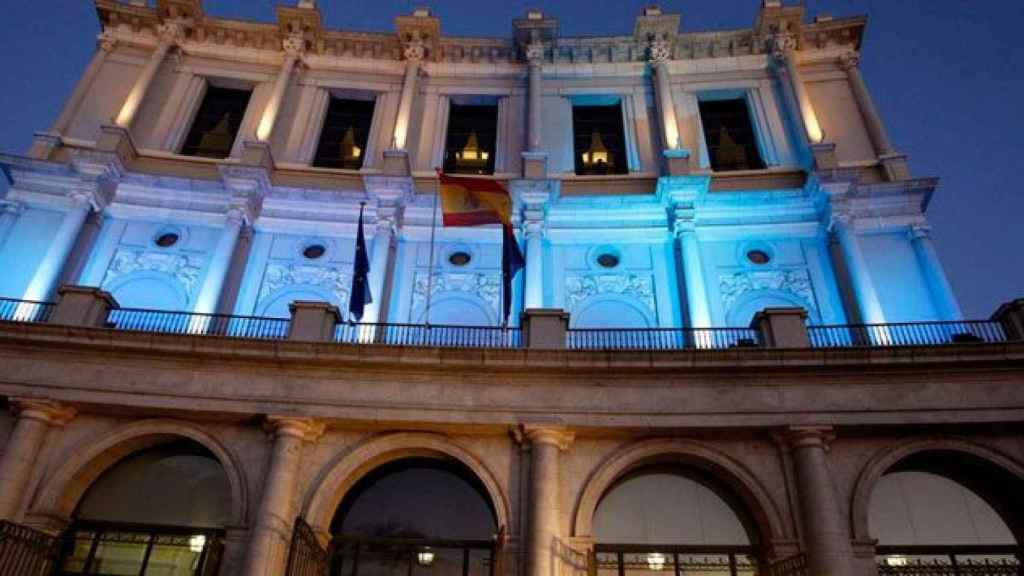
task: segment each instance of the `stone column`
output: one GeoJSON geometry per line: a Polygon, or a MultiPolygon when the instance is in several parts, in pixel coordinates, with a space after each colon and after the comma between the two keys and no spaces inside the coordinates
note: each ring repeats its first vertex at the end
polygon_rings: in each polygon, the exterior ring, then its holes
{"type": "Polygon", "coordinates": [[[796,60],[796,52],[797,44],[794,36],[786,34],[779,34],[774,39],[774,55],[781,69],[785,70],[785,76],[793,93],[804,127],[806,136],[811,145],[824,142],[824,135],[796,60]]]}
{"type": "Polygon", "coordinates": [[[76,415],[75,409],[49,400],[23,399],[15,398],[11,403],[17,419],[14,429],[6,444],[0,464],[0,512],[0,520],[16,521],[26,497],[27,486],[47,433],[51,427],[62,427],[76,415]]]}
{"type": "Polygon", "coordinates": [[[145,65],[115,119],[115,125],[126,129],[130,128],[154,78],[169,51],[184,34],[184,23],[180,21],[167,21],[160,24],[158,28],[159,41],[154,51],[145,65]]]}
{"type": "Polygon", "coordinates": [[[543,95],[542,74],[545,49],[544,44],[538,41],[533,41],[526,47],[526,57],[528,64],[528,82],[527,151],[523,153],[523,177],[530,179],[544,179],[547,174],[547,156],[543,149],[543,95]]]}
{"type": "Polygon", "coordinates": [[[557,556],[556,542],[561,532],[559,528],[560,516],[559,484],[560,452],[566,450],[573,441],[574,435],[563,427],[546,425],[524,425],[522,431],[525,437],[531,444],[529,527],[526,539],[527,543],[527,565],[526,576],[552,576],[555,572],[557,556]]]}
{"type": "Polygon", "coordinates": [[[311,419],[295,417],[272,417],[267,418],[267,428],[273,435],[272,455],[264,482],[262,496],[257,515],[254,520],[243,576],[277,576],[284,574],[295,516],[292,504],[304,443],[316,441],[323,432],[325,426],[311,419]]]}
{"type": "Polygon", "coordinates": [[[411,41],[404,46],[404,54],[406,65],[399,104],[393,132],[392,148],[398,150],[407,150],[407,138],[412,109],[420,66],[425,54],[425,45],[420,41],[411,41]]]}
{"type": "Polygon", "coordinates": [[[92,195],[86,192],[76,190],[69,195],[72,203],[71,208],[66,212],[56,233],[22,296],[23,300],[43,301],[47,299],[52,293],[63,269],[64,265],[74,246],[86,220],[92,209],[92,195]]]}
{"type": "Polygon", "coordinates": [[[241,210],[233,209],[226,214],[224,228],[214,249],[211,253],[205,276],[197,295],[193,311],[197,313],[210,314],[215,312],[220,299],[221,293],[244,221],[244,216],[241,210]]]}
{"type": "Polygon", "coordinates": [[[273,91],[264,109],[256,134],[257,139],[262,142],[269,142],[293,71],[305,47],[305,39],[300,35],[291,35],[283,40],[284,58],[274,85],[273,91]]]}
{"type": "Polygon", "coordinates": [[[818,576],[847,576],[852,574],[852,550],[829,468],[826,454],[831,436],[831,429],[827,427],[794,427],[789,430],[787,440],[794,457],[796,472],[797,491],[799,495],[807,560],[807,574],[818,576]]]}
{"type": "Polygon", "coordinates": [[[831,228],[838,240],[851,281],[857,301],[862,321],[867,324],[884,324],[885,319],[877,293],[869,271],[867,261],[861,249],[854,230],[852,217],[843,214],[833,216],[831,228]]]}
{"type": "Polygon", "coordinates": [[[938,312],[943,320],[963,320],[963,315],[952,287],[945,273],[930,235],[931,227],[923,223],[910,226],[909,235],[920,268],[932,295],[938,312]]]}
{"type": "Polygon", "coordinates": [[[877,155],[881,156],[895,154],[889,137],[872,98],[866,86],[859,68],[859,55],[855,53],[848,53],[841,57],[840,62],[842,68],[846,71],[849,83],[859,110],[863,116],[869,136],[874,146],[877,155]]]}
{"type": "Polygon", "coordinates": [[[383,208],[378,208],[378,217],[372,245],[372,251],[370,263],[369,284],[372,300],[365,308],[362,323],[371,324],[384,321],[382,313],[384,309],[384,293],[386,282],[390,272],[390,257],[392,243],[395,236],[395,215],[393,207],[386,215],[382,213],[383,208]]]}
{"type": "Polygon", "coordinates": [[[0,201],[0,250],[2,250],[6,242],[25,207],[23,203],[6,199],[0,201]]]}
{"type": "Polygon", "coordinates": [[[681,255],[683,261],[685,286],[690,323],[691,328],[711,328],[711,321],[699,245],[693,220],[682,220],[676,222],[674,232],[680,243],[681,255]]]}
{"type": "Polygon", "coordinates": [[[530,219],[524,222],[524,232],[526,239],[524,294],[523,310],[544,308],[543,295],[544,282],[543,275],[543,220],[530,219]]]}
{"type": "Polygon", "coordinates": [[[666,149],[673,150],[681,148],[681,141],[671,88],[671,78],[668,63],[671,57],[671,51],[666,42],[654,42],[650,47],[650,63],[654,73],[655,87],[660,116],[664,145],[666,149]]]}

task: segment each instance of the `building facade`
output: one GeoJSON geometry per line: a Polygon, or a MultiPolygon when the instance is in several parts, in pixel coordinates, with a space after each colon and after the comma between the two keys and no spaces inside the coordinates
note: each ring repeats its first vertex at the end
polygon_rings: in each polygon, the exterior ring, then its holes
{"type": "MultiPolygon", "coordinates": [[[[912,177],[905,156],[894,148],[857,67],[866,18],[806,18],[803,7],[763,0],[750,29],[684,33],[679,15],[648,7],[623,37],[565,37],[552,17],[529,11],[504,39],[448,37],[427,9],[396,17],[393,33],[346,32],[325,28],[313,0],[278,7],[276,23],[243,22],[206,16],[201,0],[95,0],[102,28],[95,55],[60,115],[26,155],[0,155],[11,188],[0,205],[1,395],[10,411],[0,417],[0,515],[8,542],[34,543],[39,566],[59,574],[452,575],[818,574],[937,573],[1020,574],[1024,475],[1024,300],[1006,304],[989,321],[965,321],[936,254],[925,213],[938,179],[912,177]],[[509,190],[526,267],[514,278],[510,323],[503,318],[500,228],[440,226],[436,170],[498,180],[509,190]],[[368,238],[370,302],[361,319],[348,313],[357,228],[368,238]]],[[[39,573],[13,563],[0,552],[0,574],[39,573]]]]}

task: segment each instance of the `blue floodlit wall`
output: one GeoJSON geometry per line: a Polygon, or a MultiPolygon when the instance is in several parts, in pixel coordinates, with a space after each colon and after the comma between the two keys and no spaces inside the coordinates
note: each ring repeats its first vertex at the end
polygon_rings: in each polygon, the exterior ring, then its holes
{"type": "Polygon", "coordinates": [[[157,221],[142,221],[108,217],[105,221],[80,277],[79,285],[98,286],[111,293],[122,307],[147,308],[166,310],[191,310],[208,269],[209,256],[221,232],[216,228],[169,220],[157,221]],[[173,246],[161,247],[156,245],[155,240],[166,233],[177,234],[179,239],[173,246]]]}
{"type": "Polygon", "coordinates": [[[939,308],[934,303],[928,283],[923,273],[906,231],[860,235],[858,239],[866,258],[872,282],[878,295],[886,322],[894,322],[944,320],[939,308]]]}
{"type": "MultiPolygon", "coordinates": [[[[0,268],[3,272],[0,276],[0,296],[11,298],[21,298],[37,269],[43,264],[42,260],[64,217],[63,212],[38,208],[27,208],[16,214],[7,214],[0,216],[0,268]]],[[[63,263],[53,263],[61,267],[63,263]]]]}
{"type": "Polygon", "coordinates": [[[289,303],[299,300],[323,301],[336,305],[346,317],[351,285],[354,240],[350,238],[276,233],[257,230],[253,238],[245,271],[235,307],[235,314],[286,318],[290,316],[289,303]],[[316,244],[327,249],[320,258],[311,259],[303,255],[306,248],[316,244]]]}

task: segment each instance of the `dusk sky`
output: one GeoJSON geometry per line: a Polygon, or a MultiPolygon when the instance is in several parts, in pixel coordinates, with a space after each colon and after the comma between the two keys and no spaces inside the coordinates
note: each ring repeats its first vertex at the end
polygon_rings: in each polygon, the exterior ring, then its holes
{"type": "MultiPolygon", "coordinates": [[[[940,253],[968,318],[987,318],[1001,302],[1024,296],[1024,199],[1014,175],[1024,163],[1024,45],[1020,41],[1019,25],[1024,19],[1024,3],[1020,0],[805,0],[809,15],[827,13],[837,16],[866,14],[870,17],[861,66],[897,149],[908,154],[914,176],[938,176],[943,180],[928,212],[940,253]]],[[[93,53],[98,26],[92,0],[5,0],[4,5],[5,29],[0,38],[0,108],[4,122],[0,135],[0,152],[22,154],[28,149],[33,132],[48,129],[93,53]]],[[[650,0],[504,0],[500,2],[363,0],[319,0],[327,27],[390,32],[393,17],[424,4],[440,17],[443,34],[510,37],[512,20],[534,6],[559,19],[563,35],[630,35],[635,17],[650,0]]],[[[759,0],[677,0],[661,2],[664,11],[683,14],[683,31],[750,27],[756,15],[759,0]]],[[[205,0],[208,14],[244,19],[273,20],[275,2],[268,0],[205,0]]]]}

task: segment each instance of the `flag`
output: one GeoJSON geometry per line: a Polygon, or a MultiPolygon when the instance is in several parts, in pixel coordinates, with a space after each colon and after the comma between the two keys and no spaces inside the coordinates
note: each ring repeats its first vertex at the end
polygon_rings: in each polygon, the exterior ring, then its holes
{"type": "Polygon", "coordinates": [[[366,304],[373,303],[368,281],[368,276],[370,268],[363,228],[363,205],[360,209],[353,267],[353,275],[349,300],[349,315],[357,320],[361,320],[366,304]]]}
{"type": "Polygon", "coordinates": [[[525,261],[512,228],[512,201],[509,192],[497,181],[493,179],[449,176],[439,172],[439,193],[442,209],[443,226],[472,226],[492,224],[500,224],[503,231],[502,242],[503,320],[507,324],[511,309],[512,291],[512,280],[518,271],[524,267],[525,261]]]}

